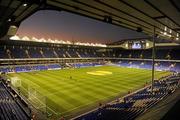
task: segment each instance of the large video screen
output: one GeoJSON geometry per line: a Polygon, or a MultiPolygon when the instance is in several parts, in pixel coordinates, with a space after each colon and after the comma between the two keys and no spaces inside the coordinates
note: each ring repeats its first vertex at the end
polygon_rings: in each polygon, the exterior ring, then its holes
{"type": "Polygon", "coordinates": [[[132,49],[142,49],[142,43],[139,41],[133,41],[132,45],[132,49]]]}
{"type": "Polygon", "coordinates": [[[136,41],[129,41],[128,44],[128,48],[131,49],[145,49],[146,47],[146,41],[138,40],[136,41]]]}

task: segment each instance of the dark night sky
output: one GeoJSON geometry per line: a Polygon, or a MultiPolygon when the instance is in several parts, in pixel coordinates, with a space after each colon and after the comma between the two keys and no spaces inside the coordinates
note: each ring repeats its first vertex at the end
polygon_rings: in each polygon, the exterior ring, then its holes
{"type": "Polygon", "coordinates": [[[20,36],[26,36],[24,35],[31,37],[33,36],[39,38],[43,38],[41,37],[48,39],[48,38],[55,39],[55,38],[64,40],[85,42],[100,43],[108,43],[116,41],[123,39],[131,38],[146,37],[144,34],[133,31],[116,26],[102,22],[85,17],[65,12],[52,11],[44,10],[45,11],[40,11],[36,13],[21,23],[20,27],[17,33],[20,36]]]}

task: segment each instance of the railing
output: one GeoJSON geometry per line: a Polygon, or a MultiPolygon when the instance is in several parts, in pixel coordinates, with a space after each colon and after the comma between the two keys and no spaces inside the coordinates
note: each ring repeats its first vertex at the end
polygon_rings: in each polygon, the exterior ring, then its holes
{"type": "MultiPolygon", "coordinates": [[[[89,57],[85,58],[23,58],[9,59],[0,59],[0,61],[26,61],[41,60],[82,60],[97,59],[101,59],[99,60],[104,59],[107,60],[105,59],[118,60],[130,60],[145,61],[152,61],[152,59],[148,59],[136,58],[119,58],[115,57],[117,58],[113,57],[89,57]]],[[[155,59],[155,61],[159,61],[174,62],[180,62],[180,60],[173,60],[159,59],[155,59]]]]}

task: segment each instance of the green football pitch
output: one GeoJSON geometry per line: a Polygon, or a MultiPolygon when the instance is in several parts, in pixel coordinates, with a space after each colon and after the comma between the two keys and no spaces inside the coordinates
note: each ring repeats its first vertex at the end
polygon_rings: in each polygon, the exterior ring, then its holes
{"type": "MultiPolygon", "coordinates": [[[[28,97],[28,93],[29,95],[32,88],[33,89],[32,96],[36,95],[34,100],[39,106],[41,102],[42,103],[46,104],[46,108],[48,112],[55,114],[68,116],[68,115],[80,113],[91,109],[97,107],[99,102],[103,103],[114,99],[119,96],[125,95],[129,91],[133,91],[143,87],[145,83],[149,83],[151,80],[151,70],[138,69],[132,68],[127,68],[115,66],[101,66],[97,67],[91,67],[71,69],[57,70],[41,71],[22,73],[15,73],[9,74],[10,80],[20,81],[20,90],[24,96],[28,97]],[[34,94],[34,92],[35,91],[38,93],[34,94]]],[[[170,72],[160,71],[155,71],[155,78],[157,79],[163,76],[170,74],[170,72]]]]}

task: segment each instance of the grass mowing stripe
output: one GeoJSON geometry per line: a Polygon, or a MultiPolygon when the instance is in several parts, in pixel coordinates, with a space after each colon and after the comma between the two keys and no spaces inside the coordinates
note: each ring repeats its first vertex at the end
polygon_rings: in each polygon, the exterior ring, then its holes
{"type": "MultiPolygon", "coordinates": [[[[83,108],[92,105],[97,104],[97,102],[107,100],[113,97],[119,96],[121,94],[126,93],[130,90],[133,90],[143,86],[146,82],[151,80],[151,70],[137,69],[129,68],[125,68],[113,66],[102,66],[100,67],[91,67],[76,69],[72,70],[72,69],[59,70],[43,71],[39,71],[26,73],[10,74],[10,77],[14,77],[16,76],[22,79],[22,85],[27,88],[28,85],[33,86],[43,94],[47,96],[48,101],[47,102],[49,107],[58,112],[64,114],[73,113],[74,111],[78,111],[83,108]],[[99,71],[112,72],[112,75],[106,75],[102,76],[94,75],[87,74],[87,72],[94,72],[99,71]],[[71,75],[73,79],[69,79],[71,75]]],[[[169,74],[170,73],[161,71],[155,73],[156,78],[169,74]]]]}
{"type": "MultiPolygon", "coordinates": [[[[43,85],[40,87],[44,89],[39,89],[42,94],[41,90],[46,91],[46,88],[50,86],[46,85],[46,83],[40,82],[43,85]]],[[[63,104],[67,106],[71,106],[72,105],[65,101],[65,100],[63,100],[63,104]],[[66,105],[67,104],[67,105],[66,105]]],[[[53,95],[53,98],[55,98],[55,99],[52,100],[53,101],[56,103],[56,98],[58,98],[58,96],[53,95]]],[[[32,79],[36,79],[31,77],[30,75],[28,77],[32,79]]],[[[48,98],[51,98],[52,96],[47,96],[48,98]]],[[[68,95],[63,97],[67,97],[67,98],[69,97],[68,95]]],[[[56,90],[54,90],[54,93],[56,90]]],[[[43,94],[43,95],[46,95],[46,94],[43,94]]],[[[50,93],[49,91],[48,92],[50,93]]],[[[27,75],[27,74],[26,74],[27,75]]],[[[51,88],[52,89],[52,88],[51,88]]],[[[46,93],[47,93],[47,92],[46,93]]]]}

